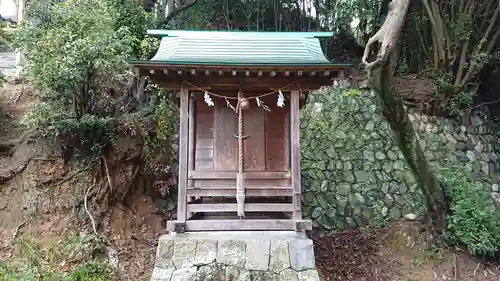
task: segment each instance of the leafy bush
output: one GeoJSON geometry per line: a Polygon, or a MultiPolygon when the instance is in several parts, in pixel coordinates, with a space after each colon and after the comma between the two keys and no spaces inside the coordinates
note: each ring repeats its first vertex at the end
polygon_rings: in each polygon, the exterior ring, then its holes
{"type": "Polygon", "coordinates": [[[9,51],[10,49],[10,43],[12,35],[7,32],[6,32],[2,29],[8,26],[6,22],[4,21],[0,21],[0,51],[9,51]]]}
{"type": "Polygon", "coordinates": [[[438,114],[443,114],[449,116],[459,116],[461,112],[465,109],[471,108],[474,102],[475,93],[467,90],[465,87],[459,87],[453,84],[454,79],[452,73],[433,68],[427,68],[422,72],[423,76],[432,79],[435,87],[435,93],[431,97],[429,101],[432,105],[436,107],[438,114]]]}
{"type": "Polygon", "coordinates": [[[495,255],[500,249],[500,215],[491,196],[485,188],[479,182],[475,182],[468,178],[467,174],[463,171],[457,168],[448,168],[441,171],[439,175],[440,181],[446,186],[448,194],[451,199],[451,209],[447,217],[447,228],[445,234],[445,238],[449,243],[466,247],[473,255],[490,256],[495,255]]]}
{"type": "Polygon", "coordinates": [[[33,4],[28,11],[27,21],[21,24],[14,37],[14,45],[24,51],[26,61],[25,65],[27,78],[40,95],[40,102],[34,105],[25,118],[25,125],[54,142],[68,158],[75,155],[83,159],[87,159],[99,156],[112,145],[120,117],[129,110],[128,106],[134,95],[129,92],[130,76],[124,59],[139,57],[142,50],[142,40],[146,31],[147,16],[140,6],[133,0],[74,0],[61,2],[56,1],[51,4],[33,4]]]}

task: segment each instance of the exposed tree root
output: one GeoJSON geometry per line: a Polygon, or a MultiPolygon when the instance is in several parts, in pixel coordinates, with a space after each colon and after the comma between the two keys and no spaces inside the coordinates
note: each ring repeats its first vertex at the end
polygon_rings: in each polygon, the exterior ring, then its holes
{"type": "Polygon", "coordinates": [[[0,171],[0,183],[2,183],[12,179],[17,175],[23,172],[31,161],[31,158],[29,158],[21,163],[21,164],[13,169],[9,168],[1,170],[0,171]]]}
{"type": "Polygon", "coordinates": [[[104,157],[102,157],[102,161],[103,161],[106,173],[107,178],[111,191],[113,191],[113,186],[109,171],[106,158],[104,157]]]}
{"type": "Polygon", "coordinates": [[[24,221],[20,223],[16,228],[13,234],[12,240],[15,240],[17,236],[19,231],[26,223],[26,221],[24,221]]]}
{"type": "Polygon", "coordinates": [[[0,154],[8,154],[12,153],[15,149],[15,147],[18,143],[19,145],[19,141],[10,141],[1,140],[0,143],[0,154]]]}
{"type": "Polygon", "coordinates": [[[84,206],[85,210],[91,221],[94,234],[97,235],[99,235],[98,234],[95,221],[92,215],[88,209],[87,203],[88,195],[91,190],[94,186],[94,184],[87,189],[84,199],[84,206]]]}
{"type": "Polygon", "coordinates": [[[88,166],[82,169],[81,169],[74,173],[61,180],[54,185],[57,186],[58,186],[70,180],[76,176],[86,171],[87,171],[93,167],[93,164],[92,164],[88,166]]]}

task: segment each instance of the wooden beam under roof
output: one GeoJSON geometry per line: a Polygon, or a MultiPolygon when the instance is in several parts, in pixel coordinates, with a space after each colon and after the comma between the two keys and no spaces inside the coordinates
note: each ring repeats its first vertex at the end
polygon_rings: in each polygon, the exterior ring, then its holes
{"type": "Polygon", "coordinates": [[[306,65],[302,66],[298,65],[237,65],[233,66],[225,65],[193,65],[189,64],[185,65],[173,64],[160,64],[156,63],[146,64],[138,64],[130,63],[131,67],[142,69],[180,69],[188,71],[194,69],[197,71],[202,71],[207,70],[228,72],[235,71],[240,72],[248,70],[252,72],[256,72],[260,71],[265,72],[270,72],[274,71],[279,72],[286,72],[284,71],[296,72],[301,71],[306,72],[310,72],[314,71],[318,72],[329,71],[339,71],[349,69],[354,66],[350,64],[314,65],[306,65]]]}
{"type": "MultiPolygon", "coordinates": [[[[243,69],[239,70],[232,70],[230,71],[216,70],[219,76],[232,76],[259,77],[266,73],[271,77],[282,76],[295,76],[300,77],[306,74],[305,76],[325,76],[334,78],[338,77],[342,77],[344,70],[337,70],[333,71],[329,70],[319,71],[304,71],[302,70],[293,72],[289,70],[279,71],[274,70],[266,72],[261,70],[249,69],[243,69]]],[[[163,69],[136,69],[143,75],[154,74],[158,74],[162,72],[166,75],[175,75],[177,72],[177,75],[188,74],[195,76],[200,74],[206,76],[210,76],[214,70],[207,70],[209,69],[201,70],[192,69],[183,73],[183,69],[171,68],[165,68],[163,69]]]]}
{"type": "Polygon", "coordinates": [[[245,77],[223,76],[219,76],[208,79],[204,76],[180,75],[166,76],[162,73],[154,74],[149,76],[153,82],[165,88],[173,90],[180,90],[182,85],[189,90],[200,91],[198,90],[208,89],[224,91],[241,90],[245,89],[258,92],[282,89],[287,91],[294,90],[310,91],[319,89],[323,86],[333,85],[333,81],[331,77],[319,76],[305,76],[301,77],[287,76],[271,77],[267,76],[259,77],[245,77]]]}
{"type": "Polygon", "coordinates": [[[166,80],[155,78],[151,79],[155,83],[162,87],[176,91],[183,87],[191,91],[200,91],[207,90],[221,92],[236,92],[240,90],[246,92],[262,93],[281,89],[282,91],[300,90],[304,92],[309,91],[313,91],[325,86],[333,85],[333,81],[329,79],[314,79],[310,80],[302,79],[287,80],[281,79],[271,80],[263,78],[259,83],[253,81],[234,79],[229,79],[232,77],[222,77],[212,82],[199,79],[170,80],[166,80]]]}

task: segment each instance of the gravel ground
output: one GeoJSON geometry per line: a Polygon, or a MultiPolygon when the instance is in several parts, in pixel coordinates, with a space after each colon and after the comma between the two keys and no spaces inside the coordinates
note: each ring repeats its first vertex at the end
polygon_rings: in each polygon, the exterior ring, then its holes
{"type": "Polygon", "coordinates": [[[368,236],[355,229],[351,229],[337,234],[333,236],[323,237],[313,237],[315,248],[315,257],[317,266],[322,276],[323,280],[328,281],[384,281],[393,280],[394,271],[399,265],[392,261],[387,260],[379,254],[379,249],[380,245],[374,236],[368,236]]]}

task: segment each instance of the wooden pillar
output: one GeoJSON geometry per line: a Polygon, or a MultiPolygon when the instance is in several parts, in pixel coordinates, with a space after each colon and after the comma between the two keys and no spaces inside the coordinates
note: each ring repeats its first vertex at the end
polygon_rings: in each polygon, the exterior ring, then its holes
{"type": "Polygon", "coordinates": [[[292,180],[291,180],[293,191],[293,203],[294,209],[292,218],[294,222],[294,227],[296,231],[301,231],[302,227],[298,225],[302,222],[301,199],[301,186],[300,163],[300,130],[299,109],[299,105],[300,93],[296,90],[292,90],[290,96],[290,156],[291,172],[292,180]]]}
{"type": "MultiPolygon", "coordinates": [[[[193,93],[189,93],[189,109],[188,141],[188,173],[194,170],[194,152],[195,138],[194,134],[195,132],[194,128],[195,124],[195,113],[194,108],[195,104],[194,102],[193,93]]],[[[188,180],[187,186],[192,188],[193,184],[193,180],[188,180]]],[[[193,197],[189,197],[187,203],[191,202],[198,198],[193,197]]],[[[187,219],[189,219],[195,213],[187,213],[187,219]]]]}
{"type": "MultiPolygon", "coordinates": [[[[290,159],[290,127],[291,129],[290,122],[290,110],[288,110],[285,115],[284,126],[285,126],[284,139],[285,155],[285,170],[289,171],[291,166],[290,159]]],[[[291,108],[290,104],[288,108],[291,108]]]]}
{"type": "Polygon", "coordinates": [[[189,90],[182,88],[180,92],[180,117],[179,140],[179,162],[178,185],[178,202],[177,219],[175,227],[175,232],[185,232],[185,223],[187,216],[186,210],[187,198],[188,172],[188,165],[189,127],[189,90]]]}

